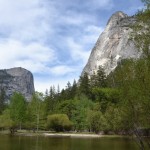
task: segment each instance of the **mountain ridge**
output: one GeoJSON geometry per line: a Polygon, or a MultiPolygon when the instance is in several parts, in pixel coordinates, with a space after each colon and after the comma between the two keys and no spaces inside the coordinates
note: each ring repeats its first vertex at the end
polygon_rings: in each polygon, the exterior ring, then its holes
{"type": "Polygon", "coordinates": [[[22,94],[27,100],[30,100],[32,96],[32,95],[35,91],[34,86],[34,81],[33,76],[31,72],[23,68],[19,67],[14,67],[16,68],[4,69],[0,70],[0,89],[5,91],[7,101],[11,96],[12,96],[14,92],[18,92],[22,94]]]}
{"type": "Polygon", "coordinates": [[[103,67],[106,74],[107,75],[114,70],[117,66],[118,62],[119,62],[123,59],[135,58],[136,59],[140,57],[141,56],[141,52],[137,49],[132,40],[130,40],[130,34],[132,30],[130,27],[132,25],[136,22],[136,20],[134,16],[129,16],[121,11],[117,11],[112,15],[108,21],[106,27],[99,37],[95,45],[92,50],[89,58],[87,63],[82,72],[81,77],[85,72],[90,76],[98,71],[99,66],[103,67]]]}

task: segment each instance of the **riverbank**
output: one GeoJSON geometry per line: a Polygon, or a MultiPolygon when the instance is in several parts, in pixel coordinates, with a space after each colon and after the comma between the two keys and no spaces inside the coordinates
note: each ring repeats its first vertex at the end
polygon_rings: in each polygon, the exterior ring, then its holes
{"type": "MultiPolygon", "coordinates": [[[[67,133],[69,132],[60,132],[60,133],[45,131],[40,131],[36,132],[24,130],[18,130],[18,131],[14,133],[14,135],[25,136],[37,136],[52,137],[70,137],[74,138],[72,137],[87,138],[93,138],[108,137],[124,137],[121,135],[104,135],[92,133],[82,132],[77,133],[75,132],[67,133]]],[[[0,134],[6,135],[10,134],[10,131],[8,130],[3,130],[5,131],[0,131],[0,134]]]]}
{"type": "Polygon", "coordinates": [[[103,135],[94,134],[90,134],[84,133],[85,134],[81,133],[43,133],[44,136],[53,137],[81,137],[86,138],[90,137],[91,138],[99,138],[103,136],[103,135]]]}

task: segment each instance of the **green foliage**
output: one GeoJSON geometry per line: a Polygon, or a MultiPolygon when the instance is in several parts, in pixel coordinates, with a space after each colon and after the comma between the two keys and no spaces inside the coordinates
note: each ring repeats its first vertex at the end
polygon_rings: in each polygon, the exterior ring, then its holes
{"type": "MultiPolygon", "coordinates": [[[[148,90],[150,87],[150,78],[149,80],[150,73],[149,66],[147,66],[146,60],[142,60],[142,59],[140,60],[135,62],[134,65],[134,72],[130,72],[130,77],[127,82],[123,84],[122,91],[122,99],[126,101],[126,107],[130,110],[131,110],[133,117],[133,122],[139,126],[143,126],[143,122],[140,120],[143,119],[146,117],[149,118],[150,111],[148,110],[147,106],[150,107],[149,98],[150,95],[148,90]],[[125,91],[126,89],[126,93],[125,91]]],[[[146,123],[149,124],[149,122],[146,123]]]]}
{"type": "Polygon", "coordinates": [[[100,65],[98,69],[96,74],[95,72],[91,77],[90,84],[91,82],[91,87],[93,88],[94,87],[98,87],[105,88],[107,85],[106,79],[106,75],[103,68],[102,68],[100,65]]]}
{"type": "Polygon", "coordinates": [[[101,109],[100,107],[101,112],[105,113],[103,112],[105,112],[107,107],[110,103],[117,104],[119,102],[120,98],[120,93],[118,89],[110,88],[93,88],[92,92],[95,96],[96,101],[100,102],[101,109]]]}
{"type": "Polygon", "coordinates": [[[74,100],[75,108],[73,111],[73,115],[72,120],[74,124],[74,129],[78,131],[87,130],[88,128],[87,115],[88,117],[88,111],[92,109],[93,107],[93,102],[86,97],[85,95],[81,95],[80,97],[76,97],[74,100]]]}
{"type": "Polygon", "coordinates": [[[118,65],[114,71],[115,72],[110,73],[110,74],[107,78],[107,80],[109,84],[108,86],[112,88],[117,88],[119,89],[127,80],[127,78],[130,78],[131,74],[129,73],[133,72],[134,62],[134,60],[132,59],[123,59],[118,65]]]}
{"type": "Polygon", "coordinates": [[[26,124],[28,128],[36,129],[38,131],[39,128],[43,129],[44,127],[45,129],[46,115],[46,105],[43,101],[42,99],[43,99],[41,94],[37,92],[32,96],[31,102],[28,105],[27,112],[27,116],[28,120],[27,120],[26,124]]]}
{"type": "Polygon", "coordinates": [[[57,110],[54,110],[58,113],[66,114],[69,118],[70,119],[74,118],[73,117],[74,110],[76,109],[75,101],[73,100],[66,100],[62,101],[57,104],[55,109],[57,110]]]}
{"type": "Polygon", "coordinates": [[[106,120],[103,114],[99,111],[89,111],[88,114],[88,119],[87,117],[88,123],[88,124],[90,131],[97,133],[100,131],[105,131],[107,129],[107,125],[106,120]]]}
{"type": "Polygon", "coordinates": [[[71,94],[71,99],[73,99],[77,94],[78,87],[77,86],[76,80],[74,80],[71,90],[70,96],[71,94]]]}
{"type": "MultiPolygon", "coordinates": [[[[119,105],[122,111],[120,111],[122,122],[124,122],[124,129],[133,130],[134,130],[135,126],[138,127],[143,127],[148,128],[150,120],[147,118],[150,118],[150,112],[148,108],[150,108],[150,104],[149,99],[150,95],[149,91],[150,87],[150,77],[149,79],[150,73],[149,60],[147,59],[141,59],[137,60],[128,60],[124,61],[120,66],[119,65],[113,74],[114,80],[117,84],[116,83],[117,86],[120,90],[120,101],[119,105]]],[[[122,127],[123,129],[123,125],[122,123],[122,127]]]]}
{"type": "Polygon", "coordinates": [[[59,100],[68,100],[73,98],[74,93],[72,92],[74,92],[73,89],[74,91],[73,87],[69,81],[68,82],[66,86],[66,87],[65,91],[64,88],[60,94],[60,96],[59,100]]]}
{"type": "Polygon", "coordinates": [[[94,103],[90,100],[84,95],[81,95],[72,100],[66,100],[58,102],[55,109],[55,113],[57,113],[66,114],[73,123],[74,125],[74,130],[78,130],[77,131],[81,130],[85,130],[89,129],[86,127],[88,126],[87,119],[87,113],[91,108],[92,110],[93,104],[94,103]]]}
{"type": "Polygon", "coordinates": [[[79,82],[80,82],[79,89],[79,94],[84,94],[88,96],[89,98],[91,96],[90,89],[90,81],[87,73],[84,73],[84,75],[80,77],[79,82]]]}
{"type": "Polygon", "coordinates": [[[58,132],[63,131],[67,131],[71,130],[71,129],[73,125],[73,123],[71,122],[66,114],[52,114],[54,115],[49,115],[47,118],[47,125],[48,129],[51,129],[58,132]]]}
{"type": "Polygon", "coordinates": [[[92,93],[96,95],[96,99],[99,101],[103,100],[104,99],[109,101],[113,103],[117,103],[119,101],[119,97],[120,93],[118,89],[110,88],[95,88],[91,91],[94,92],[92,93]]]}
{"type": "Polygon", "coordinates": [[[10,108],[10,117],[16,124],[20,125],[25,121],[26,117],[26,103],[25,99],[22,94],[18,93],[14,93],[12,97],[11,98],[10,105],[9,110],[10,108]]]}
{"type": "Polygon", "coordinates": [[[148,0],[143,0],[143,1],[147,7],[143,10],[138,12],[136,15],[136,20],[137,20],[135,24],[132,27],[133,30],[132,35],[132,39],[134,40],[135,44],[139,50],[143,52],[145,58],[146,58],[150,59],[150,50],[149,52],[150,46],[150,33],[149,35],[150,31],[150,1],[148,0]]]}
{"type": "Polygon", "coordinates": [[[54,111],[56,100],[55,102],[54,98],[52,98],[48,95],[49,96],[46,96],[44,101],[45,105],[45,109],[47,110],[45,110],[47,114],[49,114],[53,112],[54,111]]]}
{"type": "Polygon", "coordinates": [[[124,111],[121,106],[117,107],[118,106],[111,104],[113,105],[110,105],[108,106],[106,111],[105,114],[105,118],[107,121],[107,126],[106,130],[109,131],[113,131],[117,132],[125,130],[128,128],[127,122],[129,122],[126,119],[127,113],[125,112],[124,111]]]}
{"type": "Polygon", "coordinates": [[[10,128],[11,128],[15,126],[15,122],[11,119],[10,114],[10,110],[9,109],[5,109],[5,112],[4,110],[1,116],[0,114],[0,128],[7,128],[5,129],[10,128]]]}

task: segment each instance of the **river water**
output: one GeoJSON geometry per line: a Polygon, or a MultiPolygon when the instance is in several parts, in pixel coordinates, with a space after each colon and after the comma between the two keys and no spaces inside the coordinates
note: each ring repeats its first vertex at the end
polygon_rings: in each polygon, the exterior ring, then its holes
{"type": "Polygon", "coordinates": [[[61,137],[54,137],[34,136],[14,136],[4,135],[0,135],[0,150],[138,150],[138,148],[134,141],[130,138],[118,138],[120,137],[114,138],[107,137],[97,138],[81,138],[61,137]]]}

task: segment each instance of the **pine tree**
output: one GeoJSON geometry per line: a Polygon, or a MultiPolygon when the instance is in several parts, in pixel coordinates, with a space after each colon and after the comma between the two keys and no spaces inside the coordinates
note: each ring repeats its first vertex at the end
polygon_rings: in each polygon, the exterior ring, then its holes
{"type": "Polygon", "coordinates": [[[76,80],[74,80],[70,94],[71,94],[71,99],[72,99],[76,96],[77,92],[77,85],[76,80]]]}
{"type": "Polygon", "coordinates": [[[98,86],[97,76],[95,72],[91,75],[90,82],[91,89],[92,88],[94,88],[98,86]]]}
{"type": "Polygon", "coordinates": [[[54,107],[56,99],[56,94],[55,87],[53,86],[51,86],[49,92],[49,93],[45,98],[45,100],[47,112],[48,113],[52,112],[54,109],[54,107]]]}
{"type": "Polygon", "coordinates": [[[88,96],[89,98],[91,94],[89,93],[91,93],[90,88],[90,80],[87,73],[85,72],[83,76],[80,76],[79,82],[80,84],[79,88],[79,92],[80,94],[84,94],[88,96]]]}
{"type": "Polygon", "coordinates": [[[104,88],[107,86],[106,81],[106,77],[104,69],[100,66],[99,67],[99,68],[97,72],[97,81],[98,85],[96,86],[104,88]]]}
{"type": "Polygon", "coordinates": [[[98,68],[97,73],[93,72],[95,73],[91,76],[90,84],[92,88],[96,87],[105,88],[107,85],[106,81],[106,77],[104,69],[100,66],[99,65],[99,70],[98,68]]]}

